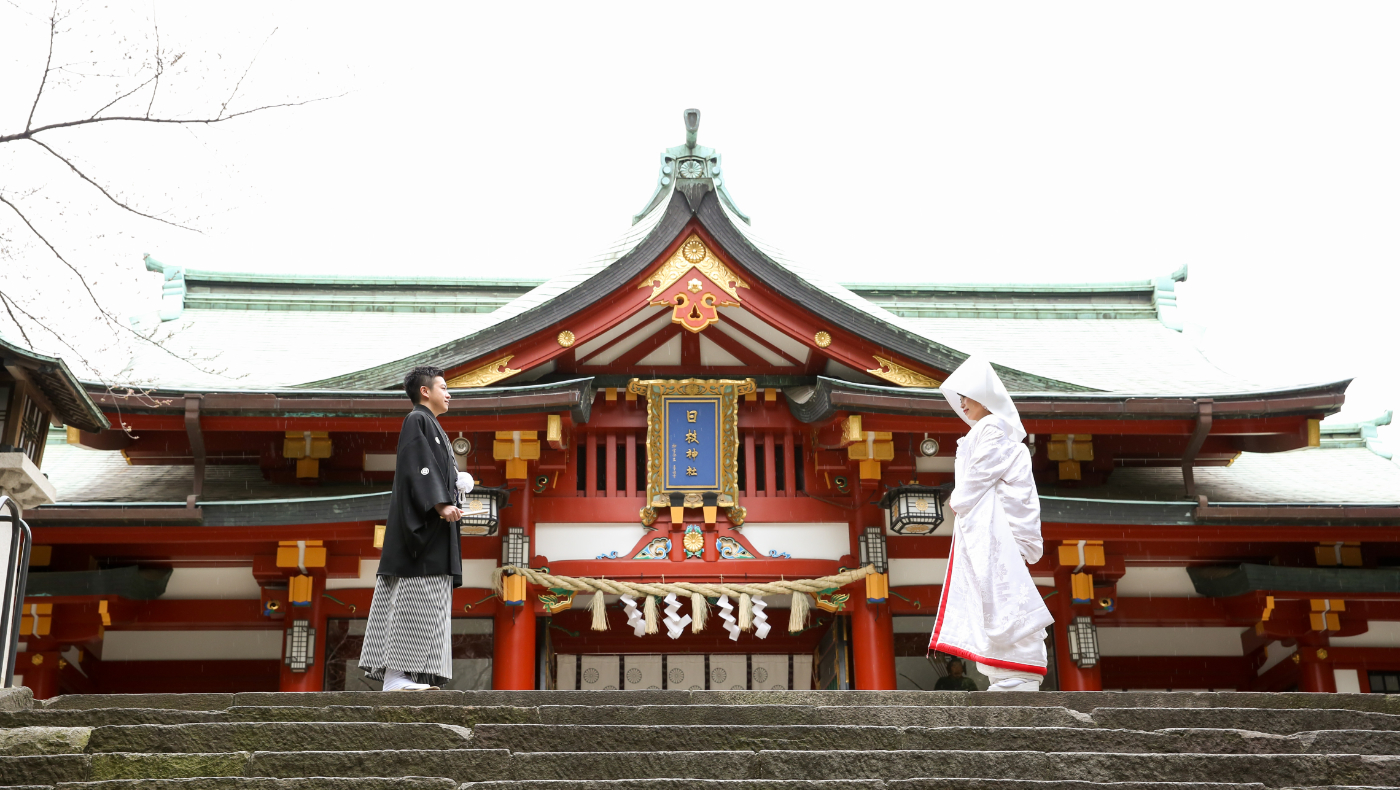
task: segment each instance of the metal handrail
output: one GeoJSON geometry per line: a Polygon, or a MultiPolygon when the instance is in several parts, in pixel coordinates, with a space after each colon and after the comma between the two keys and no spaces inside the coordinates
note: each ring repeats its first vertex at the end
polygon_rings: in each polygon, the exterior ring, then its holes
{"type": "Polygon", "coordinates": [[[0,511],[9,511],[8,519],[0,512],[0,520],[9,520],[11,527],[11,548],[7,560],[5,580],[17,579],[17,585],[5,584],[3,606],[0,610],[0,650],[4,650],[3,683],[0,688],[9,688],[13,682],[18,644],[21,628],[23,606],[32,541],[32,532],[21,516],[21,510],[16,502],[7,496],[0,495],[0,511]]]}

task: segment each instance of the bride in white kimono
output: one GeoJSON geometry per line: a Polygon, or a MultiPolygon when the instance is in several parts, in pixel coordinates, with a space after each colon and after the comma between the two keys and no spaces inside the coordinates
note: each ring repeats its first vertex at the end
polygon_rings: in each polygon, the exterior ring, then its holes
{"type": "Polygon", "coordinates": [[[1054,623],[1026,567],[1042,557],[1040,506],[1019,413],[987,359],[974,355],[952,373],[940,388],[952,407],[972,428],[958,443],[955,464],[955,488],[947,504],[956,515],[953,541],[930,649],[977,661],[978,670],[991,679],[989,690],[1036,691],[1047,670],[1046,628],[1054,623]]]}

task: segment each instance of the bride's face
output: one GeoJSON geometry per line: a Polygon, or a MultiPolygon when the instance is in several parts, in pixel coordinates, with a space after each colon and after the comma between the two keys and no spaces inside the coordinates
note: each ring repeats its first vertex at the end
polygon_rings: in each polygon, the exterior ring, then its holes
{"type": "Polygon", "coordinates": [[[971,398],[964,396],[960,396],[961,400],[961,406],[964,413],[971,421],[976,422],[990,414],[990,411],[985,408],[981,403],[971,398]]]}

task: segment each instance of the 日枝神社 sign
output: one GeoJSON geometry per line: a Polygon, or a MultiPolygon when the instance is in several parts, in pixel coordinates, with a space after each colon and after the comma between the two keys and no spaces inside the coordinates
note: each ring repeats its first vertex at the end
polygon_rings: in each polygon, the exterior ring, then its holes
{"type": "Polygon", "coordinates": [[[640,514],[642,522],[648,526],[656,519],[657,509],[670,507],[697,508],[705,507],[726,508],[731,524],[742,524],[744,513],[737,500],[738,398],[755,390],[754,380],[632,380],[628,390],[648,399],[647,473],[647,505],[640,514]]]}

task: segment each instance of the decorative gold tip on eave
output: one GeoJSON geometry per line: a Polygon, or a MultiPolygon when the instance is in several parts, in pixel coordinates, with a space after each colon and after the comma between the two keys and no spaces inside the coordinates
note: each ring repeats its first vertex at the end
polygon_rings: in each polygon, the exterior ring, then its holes
{"type": "Polygon", "coordinates": [[[874,356],[877,365],[866,372],[903,387],[936,388],[941,387],[941,381],[917,372],[882,357],[874,356]]]}
{"type": "Polygon", "coordinates": [[[521,372],[521,370],[509,368],[508,364],[515,355],[507,355],[453,378],[445,383],[448,388],[472,388],[486,386],[521,372]]]}

